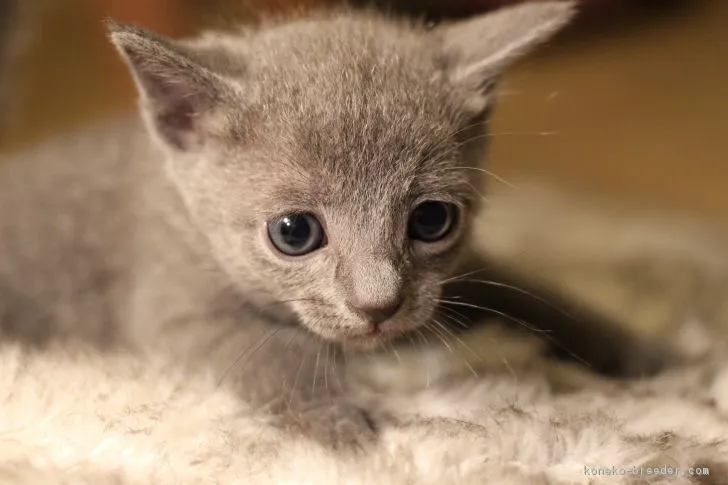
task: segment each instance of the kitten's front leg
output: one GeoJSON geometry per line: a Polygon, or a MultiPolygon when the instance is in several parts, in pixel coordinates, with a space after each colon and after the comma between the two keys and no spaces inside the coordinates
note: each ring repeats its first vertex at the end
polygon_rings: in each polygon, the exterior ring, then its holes
{"type": "Polygon", "coordinates": [[[376,441],[383,421],[381,417],[352,401],[346,396],[340,395],[296,404],[280,415],[282,426],[288,431],[297,436],[314,441],[325,447],[340,451],[355,451],[365,448],[376,441]]]}
{"type": "Polygon", "coordinates": [[[349,399],[345,365],[339,348],[321,339],[282,315],[266,315],[254,307],[200,303],[181,306],[180,300],[189,304],[191,298],[169,300],[177,305],[152,305],[147,298],[155,292],[140,292],[132,325],[128,326],[129,336],[137,345],[149,348],[155,354],[162,352],[179,365],[197,372],[211,373],[218,386],[226,388],[293,435],[317,441],[324,446],[336,448],[357,447],[376,439],[376,429],[367,411],[349,399]],[[151,328],[147,322],[163,322],[151,328]]]}
{"type": "Polygon", "coordinates": [[[627,330],[620,324],[574,298],[555,289],[495,263],[475,255],[470,255],[455,275],[466,275],[454,280],[444,288],[444,299],[459,302],[454,309],[463,314],[474,326],[494,317],[513,324],[515,329],[540,331],[557,356],[574,359],[601,373],[616,377],[639,377],[651,375],[661,370],[673,358],[667,348],[627,330]]]}
{"type": "Polygon", "coordinates": [[[340,450],[357,450],[376,440],[377,428],[372,413],[352,400],[348,391],[345,368],[339,349],[311,334],[307,330],[293,326],[277,326],[269,322],[258,324],[248,315],[246,324],[221,321],[208,321],[199,325],[199,331],[188,327],[184,332],[189,348],[179,347],[180,354],[194,366],[201,365],[212,369],[220,384],[230,389],[244,401],[273,419],[277,426],[296,437],[314,441],[325,447],[340,450]]]}
{"type": "MultiPolygon", "coordinates": [[[[356,401],[351,391],[345,362],[338,348],[315,337],[307,334],[306,338],[311,340],[293,350],[287,344],[290,361],[276,371],[266,370],[280,375],[272,378],[277,382],[281,382],[281,392],[270,401],[277,404],[267,407],[279,419],[279,425],[294,436],[313,441],[324,447],[339,451],[356,451],[366,447],[377,440],[379,429],[385,417],[365,404],[356,401]]],[[[281,356],[281,352],[273,351],[274,355],[281,356]]],[[[279,344],[274,342],[273,347],[279,344]]]]}

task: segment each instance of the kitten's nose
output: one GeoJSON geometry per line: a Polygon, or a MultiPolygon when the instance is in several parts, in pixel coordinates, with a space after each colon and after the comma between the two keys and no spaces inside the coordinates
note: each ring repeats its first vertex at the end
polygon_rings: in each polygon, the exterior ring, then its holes
{"type": "Polygon", "coordinates": [[[349,302],[349,306],[353,312],[361,316],[373,325],[379,325],[395,315],[402,305],[403,299],[399,296],[396,297],[390,300],[366,303],[362,302],[358,304],[354,302],[349,302]]]}
{"type": "Polygon", "coordinates": [[[378,325],[392,317],[402,305],[404,290],[401,276],[391,261],[363,258],[356,265],[352,265],[348,276],[343,280],[346,297],[346,302],[350,310],[372,325],[378,325]]]}

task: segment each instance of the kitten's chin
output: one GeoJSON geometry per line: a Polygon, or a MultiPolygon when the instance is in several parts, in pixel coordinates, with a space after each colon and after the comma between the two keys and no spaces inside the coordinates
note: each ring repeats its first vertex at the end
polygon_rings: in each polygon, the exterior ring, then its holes
{"type": "Polygon", "coordinates": [[[357,333],[344,333],[334,332],[323,335],[319,333],[325,340],[332,341],[352,350],[361,350],[366,351],[375,350],[398,338],[412,330],[411,328],[393,327],[388,328],[385,326],[357,333]]]}
{"type": "Polygon", "coordinates": [[[362,350],[364,351],[375,350],[384,346],[397,336],[402,334],[403,332],[391,335],[386,335],[382,333],[378,334],[370,334],[358,336],[349,336],[339,340],[343,346],[352,349],[362,350]]]}

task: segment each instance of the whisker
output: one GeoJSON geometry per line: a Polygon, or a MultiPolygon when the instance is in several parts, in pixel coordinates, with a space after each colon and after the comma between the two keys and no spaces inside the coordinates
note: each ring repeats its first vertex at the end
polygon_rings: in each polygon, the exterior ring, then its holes
{"type": "Polygon", "coordinates": [[[324,379],[325,389],[328,395],[329,392],[328,373],[328,368],[330,357],[330,344],[327,340],[326,345],[326,349],[324,365],[324,379]]]}
{"type": "Polygon", "coordinates": [[[435,312],[449,318],[458,325],[461,329],[468,329],[472,326],[472,321],[465,316],[461,314],[454,309],[442,306],[438,306],[435,312]],[[455,314],[462,318],[463,318],[469,321],[470,325],[462,320],[456,318],[451,316],[449,316],[444,313],[440,313],[440,311],[447,311],[455,314]]]}
{"type": "Polygon", "coordinates": [[[481,126],[485,126],[487,123],[482,120],[478,120],[463,127],[457,130],[450,134],[453,138],[460,134],[471,129],[481,126]]]}
{"type": "MultiPolygon", "coordinates": [[[[289,341],[284,348],[283,352],[289,353],[292,346],[296,339],[302,334],[303,330],[299,327],[297,327],[293,335],[289,341]]],[[[286,389],[288,383],[288,379],[287,377],[282,389],[282,395],[291,395],[293,391],[293,387],[286,389]]],[[[287,403],[289,401],[283,398],[283,401],[287,403]]]]}
{"type": "Polygon", "coordinates": [[[434,319],[429,321],[425,328],[426,328],[434,333],[447,349],[449,353],[453,354],[454,350],[445,337],[441,332],[438,327],[432,325],[442,325],[436,320],[434,319]]]}
{"type": "Polygon", "coordinates": [[[403,364],[402,358],[397,350],[393,345],[392,347],[392,352],[399,365],[402,366],[403,364]]]}
{"type": "MultiPolygon", "coordinates": [[[[505,366],[509,373],[513,378],[515,383],[518,384],[518,377],[513,367],[510,363],[508,359],[500,351],[498,342],[491,335],[486,335],[486,338],[490,341],[495,344],[493,349],[505,366]]],[[[481,361],[485,358],[476,352],[469,346],[463,342],[453,333],[453,337],[461,341],[464,347],[475,357],[480,361],[481,361]]],[[[475,374],[476,378],[480,378],[477,372],[468,365],[475,374]]],[[[453,318],[443,314],[444,318],[453,318]]],[[[466,360],[466,365],[468,364],[466,360]]]]}
{"type": "Polygon", "coordinates": [[[436,284],[441,285],[452,282],[458,281],[463,278],[464,278],[480,273],[491,270],[500,266],[497,264],[491,264],[479,269],[467,271],[467,272],[451,276],[437,282],[436,284]]]}
{"type": "Polygon", "coordinates": [[[316,298],[294,298],[296,299],[275,300],[277,301],[269,302],[257,308],[263,310],[273,307],[290,303],[301,302],[312,302],[321,303],[323,300],[316,298]]]}
{"type": "Polygon", "coordinates": [[[302,371],[308,359],[308,354],[304,352],[304,354],[300,364],[296,372],[292,386],[290,391],[287,405],[290,407],[290,405],[293,400],[294,395],[298,390],[298,384],[300,377],[302,371]]]}
{"type": "Polygon", "coordinates": [[[412,349],[416,347],[416,343],[411,331],[406,334],[406,337],[412,349]]]}
{"type": "Polygon", "coordinates": [[[487,203],[489,199],[483,192],[471,183],[466,181],[465,183],[480,199],[481,200],[487,203]]]}
{"type": "MultiPolygon", "coordinates": [[[[336,368],[336,367],[338,360],[339,359],[335,358],[332,361],[333,370],[333,374],[337,388],[341,394],[345,394],[345,390],[343,386],[340,378],[339,373],[336,368]]],[[[343,356],[345,361],[345,363],[347,358],[345,353],[343,353],[343,356]]]]}
{"type": "Polygon", "coordinates": [[[427,346],[429,345],[429,341],[428,341],[426,336],[420,328],[416,328],[415,331],[416,335],[421,339],[422,345],[427,346]]]}
{"type": "Polygon", "coordinates": [[[391,342],[385,342],[384,344],[384,348],[386,353],[391,353],[395,358],[400,366],[404,364],[399,353],[397,350],[395,345],[391,342]]]}
{"type": "MultiPolygon", "coordinates": [[[[549,131],[541,132],[512,131],[496,132],[485,132],[487,121],[483,120],[479,120],[466,125],[458,129],[448,133],[449,136],[442,139],[450,138],[451,140],[456,138],[461,134],[479,127],[483,127],[482,131],[477,135],[467,138],[456,143],[454,149],[456,150],[466,144],[481,138],[485,138],[505,136],[548,136],[557,134],[549,131]]],[[[448,146],[447,141],[440,141],[423,152],[420,157],[423,159],[429,159],[438,151],[450,152],[453,148],[448,146]]]]}
{"type": "Polygon", "coordinates": [[[315,391],[317,380],[320,361],[321,351],[324,341],[321,341],[317,352],[316,357],[314,372],[312,381],[312,385],[311,390],[312,394],[316,392],[315,391]]]}
{"type": "Polygon", "coordinates": [[[281,330],[281,327],[277,327],[268,331],[263,337],[258,339],[255,343],[244,350],[226,370],[217,383],[217,387],[219,387],[227,376],[238,364],[241,360],[252,348],[252,352],[248,356],[243,366],[244,369],[247,364],[266,343],[281,330]]]}
{"type": "Polygon", "coordinates": [[[591,368],[592,366],[589,362],[572,351],[565,346],[557,339],[550,335],[553,331],[544,329],[540,329],[520,319],[514,317],[503,312],[498,311],[492,308],[480,306],[462,302],[450,301],[443,299],[439,299],[438,301],[444,304],[450,304],[463,306],[482,310],[493,313],[520,324],[525,328],[537,334],[541,334],[549,342],[555,345],[560,349],[567,353],[571,357],[586,367],[591,368]]]}
{"type": "Polygon", "coordinates": [[[512,290],[524,295],[532,298],[546,305],[568,317],[573,318],[572,314],[563,308],[542,297],[527,290],[519,287],[491,280],[485,280],[471,279],[458,279],[457,282],[466,282],[486,285],[500,288],[504,288],[512,290]]]}
{"type": "Polygon", "coordinates": [[[480,167],[466,166],[458,166],[454,167],[447,167],[443,170],[470,170],[477,171],[489,176],[502,183],[514,189],[518,190],[517,186],[509,182],[503,178],[488,170],[484,169],[480,167]]]}
{"type": "Polygon", "coordinates": [[[492,138],[504,136],[533,136],[544,137],[557,135],[557,133],[548,131],[540,132],[524,132],[512,131],[510,132],[486,133],[478,134],[459,142],[456,146],[459,148],[467,144],[482,138],[492,138]]]}
{"type": "MultiPolygon", "coordinates": [[[[460,346],[473,355],[476,359],[478,361],[482,360],[482,356],[479,355],[469,346],[445,325],[436,319],[433,319],[433,322],[441,328],[443,332],[444,332],[457,342],[460,346]]],[[[462,361],[473,375],[476,379],[480,377],[477,371],[472,367],[467,358],[461,358],[462,361]]]]}
{"type": "Polygon", "coordinates": [[[496,314],[521,325],[525,328],[536,333],[550,333],[546,330],[540,329],[522,320],[505,313],[492,308],[465,302],[455,301],[448,299],[438,299],[438,303],[454,305],[477,309],[496,314]]]}
{"type": "MultiPolygon", "coordinates": [[[[422,340],[424,346],[429,346],[429,342],[426,336],[421,328],[416,328],[415,332],[422,340]]],[[[428,364],[425,369],[426,377],[426,389],[430,387],[431,382],[430,369],[428,364]]]]}

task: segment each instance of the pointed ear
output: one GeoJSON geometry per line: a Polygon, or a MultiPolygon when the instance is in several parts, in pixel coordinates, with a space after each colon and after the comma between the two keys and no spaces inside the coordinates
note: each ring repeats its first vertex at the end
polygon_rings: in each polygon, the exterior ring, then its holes
{"type": "Polygon", "coordinates": [[[143,115],[150,129],[165,146],[180,151],[191,151],[199,148],[221,128],[220,123],[215,118],[223,116],[224,101],[233,91],[232,84],[197,63],[171,42],[141,29],[108,21],[109,37],[130,68],[140,93],[143,115]]]}
{"type": "Polygon", "coordinates": [[[489,91],[499,74],[512,63],[529,52],[538,45],[546,41],[568,23],[575,13],[575,1],[537,1],[503,9],[471,19],[441,26],[433,32],[440,37],[442,57],[449,82],[470,97],[468,105],[474,109],[483,109],[487,105],[489,91]]]}

